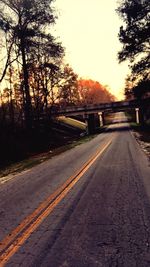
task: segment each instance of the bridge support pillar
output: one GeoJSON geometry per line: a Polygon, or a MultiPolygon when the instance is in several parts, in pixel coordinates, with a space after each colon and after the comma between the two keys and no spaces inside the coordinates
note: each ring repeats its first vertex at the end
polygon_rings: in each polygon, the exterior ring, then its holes
{"type": "Polygon", "coordinates": [[[86,130],[87,134],[90,134],[88,135],[93,134],[96,132],[95,118],[94,114],[90,114],[83,116],[85,117],[86,125],[86,130]]]}
{"type": "Polygon", "coordinates": [[[136,116],[136,123],[139,124],[140,122],[139,112],[139,108],[135,108],[136,116]]]}
{"type": "Polygon", "coordinates": [[[98,113],[99,117],[99,121],[100,127],[104,126],[104,122],[103,113],[101,112],[98,113]]]}

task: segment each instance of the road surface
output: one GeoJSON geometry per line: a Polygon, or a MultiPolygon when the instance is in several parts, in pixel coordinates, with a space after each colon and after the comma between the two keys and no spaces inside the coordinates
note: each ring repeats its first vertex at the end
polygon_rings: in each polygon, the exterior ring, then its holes
{"type": "Polygon", "coordinates": [[[140,148],[130,131],[128,123],[125,123],[125,117],[123,113],[118,113],[115,118],[115,122],[106,132],[99,135],[90,141],[74,148],[21,174],[14,176],[11,180],[4,182],[4,180],[0,180],[0,267],[4,266],[15,267],[19,266],[26,267],[34,266],[51,267],[150,267],[150,166],[147,158],[140,148]]]}

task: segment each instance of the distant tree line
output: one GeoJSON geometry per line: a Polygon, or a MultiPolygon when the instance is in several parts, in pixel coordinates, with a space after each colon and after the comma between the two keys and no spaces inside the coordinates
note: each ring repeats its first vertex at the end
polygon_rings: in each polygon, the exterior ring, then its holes
{"type": "MultiPolygon", "coordinates": [[[[37,125],[40,123],[41,117],[49,120],[51,116],[51,109],[56,106],[57,107],[63,107],[75,105],[85,105],[101,103],[113,101],[116,99],[109,91],[108,87],[102,85],[98,82],[91,80],[87,80],[79,78],[78,76],[69,65],[65,65],[65,66],[61,64],[57,66],[52,63],[47,63],[39,68],[35,66],[29,69],[29,83],[31,104],[32,110],[31,109],[32,114],[33,124],[37,125]]],[[[13,127],[18,123],[21,127],[25,127],[25,112],[24,114],[25,98],[24,91],[22,87],[23,79],[23,72],[13,68],[9,66],[6,75],[5,79],[7,79],[8,87],[3,88],[0,94],[0,123],[3,127],[9,122],[13,127]]]]}
{"type": "Polygon", "coordinates": [[[115,101],[115,97],[111,94],[109,89],[108,86],[104,86],[97,81],[81,79],[79,79],[78,84],[78,89],[80,97],[80,101],[83,105],[96,104],[101,103],[105,103],[115,101]]]}
{"type": "Polygon", "coordinates": [[[50,30],[56,20],[56,16],[53,6],[53,0],[0,0],[0,31],[1,41],[0,46],[2,59],[4,55],[5,65],[1,69],[0,84],[1,82],[0,97],[0,126],[4,127],[7,122],[14,128],[17,124],[28,129],[30,129],[39,124],[41,117],[49,118],[52,105],[58,105],[62,106],[66,105],[89,104],[99,102],[107,102],[113,100],[114,98],[105,87],[101,85],[97,82],[91,81],[80,80],[77,75],[69,65],[64,65],[63,61],[64,55],[64,49],[61,43],[52,35],[50,30]]]}
{"type": "Polygon", "coordinates": [[[122,44],[122,50],[118,54],[119,63],[129,59],[130,64],[131,74],[126,78],[125,94],[127,99],[136,98],[141,99],[141,98],[150,96],[150,0],[121,0],[119,6],[117,10],[118,13],[122,19],[124,24],[120,28],[119,39],[122,44]]]}

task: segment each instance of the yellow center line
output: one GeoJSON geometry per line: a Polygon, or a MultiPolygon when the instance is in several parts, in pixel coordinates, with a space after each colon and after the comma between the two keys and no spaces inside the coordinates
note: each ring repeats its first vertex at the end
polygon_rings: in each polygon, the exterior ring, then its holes
{"type": "Polygon", "coordinates": [[[111,140],[101,149],[97,151],[95,155],[90,158],[74,176],[72,176],[57,190],[52,194],[31,214],[26,218],[8,235],[0,242],[0,267],[3,267],[8,261],[18,250],[24,243],[28,238],[37,228],[42,222],[53,210],[68,193],[78,181],[84,174],[92,165],[96,160],[107,148],[111,143],[113,141],[111,140]]]}

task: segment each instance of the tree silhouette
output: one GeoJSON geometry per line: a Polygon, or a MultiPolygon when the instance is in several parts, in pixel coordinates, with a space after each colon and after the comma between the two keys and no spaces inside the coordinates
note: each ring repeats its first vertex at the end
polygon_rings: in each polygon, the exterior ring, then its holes
{"type": "Polygon", "coordinates": [[[0,0],[0,27],[1,31],[5,34],[7,42],[7,58],[4,70],[3,71],[1,79],[2,80],[6,73],[7,69],[11,62],[17,59],[21,60],[23,77],[23,87],[25,99],[24,108],[26,123],[27,128],[31,128],[32,124],[32,108],[31,93],[29,83],[29,67],[31,63],[33,64],[36,59],[37,51],[41,49],[50,55],[55,56],[62,52],[61,46],[52,36],[49,31],[49,26],[54,23],[56,18],[54,14],[53,8],[51,6],[53,0],[42,0],[44,1],[36,0],[0,0]]]}
{"type": "MultiPolygon", "coordinates": [[[[132,70],[130,80],[134,81],[133,84],[133,88],[137,87],[134,91],[134,96],[141,97],[148,93],[146,88],[146,91],[143,87],[143,84],[147,84],[150,77],[150,71],[149,73],[150,65],[150,4],[149,0],[137,1],[139,0],[122,0],[120,5],[117,11],[123,20],[124,26],[120,26],[119,39],[122,44],[122,50],[118,54],[119,63],[129,59],[131,70],[132,70]],[[136,92],[139,90],[139,93],[136,92]]],[[[131,88],[126,88],[126,95],[132,92],[131,88]]]]}
{"type": "Polygon", "coordinates": [[[62,78],[60,82],[59,91],[59,101],[61,105],[74,105],[79,103],[79,99],[78,84],[78,76],[69,65],[65,65],[62,74],[62,78]]]}
{"type": "Polygon", "coordinates": [[[120,6],[117,11],[123,20],[124,26],[120,26],[119,39],[123,46],[121,51],[119,52],[118,57],[120,62],[129,59],[131,63],[132,67],[132,71],[135,73],[142,73],[144,74],[149,73],[150,63],[150,4],[149,0],[140,1],[134,0],[123,0],[120,6]]]}

